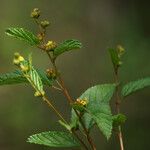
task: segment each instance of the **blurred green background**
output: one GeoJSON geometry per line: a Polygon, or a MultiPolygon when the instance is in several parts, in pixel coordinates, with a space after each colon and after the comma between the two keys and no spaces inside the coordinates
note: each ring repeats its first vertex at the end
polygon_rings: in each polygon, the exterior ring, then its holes
{"type": "MultiPolygon", "coordinates": [[[[60,42],[66,39],[78,39],[83,43],[84,47],[80,50],[75,51],[62,55],[57,62],[57,64],[62,72],[68,88],[73,97],[76,98],[86,89],[91,86],[97,84],[113,82],[113,76],[112,65],[108,53],[107,48],[116,46],[117,44],[121,44],[125,47],[126,51],[124,58],[124,63],[120,72],[121,80],[125,82],[150,75],[150,10],[149,8],[150,2],[135,0],[49,0],[1,0],[0,7],[0,73],[4,73],[15,69],[12,63],[13,53],[17,51],[25,56],[32,51],[33,55],[34,65],[45,69],[49,67],[48,58],[41,52],[38,49],[32,48],[22,42],[18,41],[6,36],[4,33],[7,27],[15,26],[23,27],[36,32],[35,25],[30,17],[30,12],[34,7],[38,7],[41,9],[43,17],[49,19],[51,23],[51,26],[48,31],[50,39],[60,42]]],[[[53,148],[44,147],[37,145],[33,145],[26,142],[27,137],[32,134],[38,132],[58,129],[62,128],[56,123],[57,119],[51,110],[44,105],[41,100],[34,97],[32,88],[30,86],[22,85],[0,86],[0,150],[47,150],[53,148]]],[[[121,110],[128,116],[126,124],[123,128],[125,147],[126,150],[137,150],[150,149],[150,92],[148,88],[131,96],[126,100],[122,102],[121,110]]],[[[108,142],[96,129],[94,129],[93,137],[94,137],[99,150],[118,150],[118,143],[114,134],[108,142]]],[[[54,102],[61,111],[64,112],[66,117],[69,117],[68,105],[64,97],[61,93],[57,93],[48,89],[49,95],[52,99],[56,99],[54,102]]]]}

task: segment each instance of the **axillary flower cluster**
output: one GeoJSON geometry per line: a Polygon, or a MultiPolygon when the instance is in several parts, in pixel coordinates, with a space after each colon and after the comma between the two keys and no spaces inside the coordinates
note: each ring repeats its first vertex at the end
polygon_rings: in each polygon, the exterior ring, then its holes
{"type": "Polygon", "coordinates": [[[24,57],[19,54],[20,53],[16,53],[15,52],[14,57],[13,63],[20,68],[22,72],[28,72],[29,70],[29,63],[28,65],[27,61],[25,61],[24,57]]]}

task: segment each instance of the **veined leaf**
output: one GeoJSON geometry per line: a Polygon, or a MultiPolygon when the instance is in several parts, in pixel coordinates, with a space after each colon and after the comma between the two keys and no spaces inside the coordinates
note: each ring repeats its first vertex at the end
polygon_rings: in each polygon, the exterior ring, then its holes
{"type": "Polygon", "coordinates": [[[54,53],[55,57],[56,57],[61,54],[67,51],[74,50],[72,49],[77,49],[82,47],[82,45],[78,40],[70,39],[72,40],[67,40],[58,45],[59,46],[54,49],[54,53]]]}
{"type": "Polygon", "coordinates": [[[28,73],[27,74],[27,78],[31,85],[38,91],[42,93],[44,91],[43,88],[43,84],[41,78],[38,73],[33,67],[32,65],[32,67],[28,73]]]}
{"type": "Polygon", "coordinates": [[[69,133],[63,132],[54,131],[50,131],[48,132],[44,132],[30,136],[28,139],[28,142],[36,144],[39,144],[51,147],[56,147],[60,148],[64,147],[68,148],[66,147],[79,147],[80,145],[73,136],[69,133]]]}
{"type": "Polygon", "coordinates": [[[121,92],[123,97],[125,97],[137,91],[146,87],[150,86],[150,77],[148,77],[134,81],[132,81],[123,86],[122,92],[121,92]]]}
{"type": "MultiPolygon", "coordinates": [[[[0,75],[0,85],[9,85],[21,83],[26,83],[28,82],[26,78],[25,78],[20,70],[16,70],[14,71],[9,73],[1,74],[0,75]]],[[[37,71],[42,80],[43,84],[51,86],[54,80],[52,79],[48,79],[45,73],[44,72],[44,71],[38,69],[37,71]]]]}
{"type": "Polygon", "coordinates": [[[35,45],[39,44],[39,40],[38,39],[33,33],[26,30],[22,28],[17,28],[19,27],[15,28],[8,28],[5,33],[10,36],[14,37],[18,39],[23,40],[27,42],[31,45],[35,45]]]}
{"type": "MultiPolygon", "coordinates": [[[[109,102],[112,97],[115,90],[115,84],[105,84],[103,85],[98,85],[90,88],[85,91],[79,98],[80,99],[87,99],[88,101],[87,107],[86,108],[88,113],[85,113],[82,118],[85,124],[87,129],[90,129],[95,123],[97,124],[99,128],[102,132],[107,138],[107,139],[111,136],[112,124],[112,118],[111,109],[109,105],[109,102]]],[[[77,117],[74,112],[72,114],[73,120],[77,119],[77,117]]]]}
{"type": "Polygon", "coordinates": [[[21,71],[17,70],[9,73],[1,74],[0,77],[0,85],[3,85],[14,84],[27,82],[28,81],[24,78],[26,77],[23,77],[23,75],[21,71]]]}

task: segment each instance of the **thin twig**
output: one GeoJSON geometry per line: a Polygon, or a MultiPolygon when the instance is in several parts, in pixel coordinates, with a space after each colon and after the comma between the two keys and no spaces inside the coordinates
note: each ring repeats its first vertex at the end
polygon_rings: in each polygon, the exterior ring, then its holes
{"type": "Polygon", "coordinates": [[[57,90],[62,91],[62,89],[55,86],[53,86],[51,87],[57,90]]]}
{"type": "MultiPolygon", "coordinates": [[[[121,99],[119,95],[119,84],[117,83],[119,83],[118,68],[116,68],[115,71],[115,83],[117,84],[116,91],[116,100],[115,105],[116,103],[116,109],[117,113],[120,113],[120,107],[121,99]]],[[[118,133],[117,133],[119,140],[120,146],[120,150],[124,150],[123,138],[122,133],[121,126],[119,126],[118,129],[118,133]]]]}

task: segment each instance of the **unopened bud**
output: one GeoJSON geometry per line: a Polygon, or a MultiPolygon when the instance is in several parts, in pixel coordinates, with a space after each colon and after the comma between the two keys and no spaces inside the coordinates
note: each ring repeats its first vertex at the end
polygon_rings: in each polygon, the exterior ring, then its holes
{"type": "Polygon", "coordinates": [[[37,36],[37,37],[41,42],[43,40],[44,34],[45,33],[39,33],[37,36]]]}
{"type": "Polygon", "coordinates": [[[40,10],[38,8],[34,8],[32,12],[31,13],[31,17],[37,19],[39,18],[40,14],[40,10]]]}
{"type": "Polygon", "coordinates": [[[48,78],[56,78],[57,75],[56,74],[55,70],[51,69],[47,69],[46,71],[48,78]]]}
{"type": "Polygon", "coordinates": [[[124,54],[125,50],[121,45],[118,45],[117,48],[118,56],[120,57],[124,54]]]}
{"type": "Polygon", "coordinates": [[[41,25],[44,29],[45,28],[48,26],[49,26],[50,22],[49,24],[49,21],[45,20],[43,21],[41,21],[41,25]]]}

